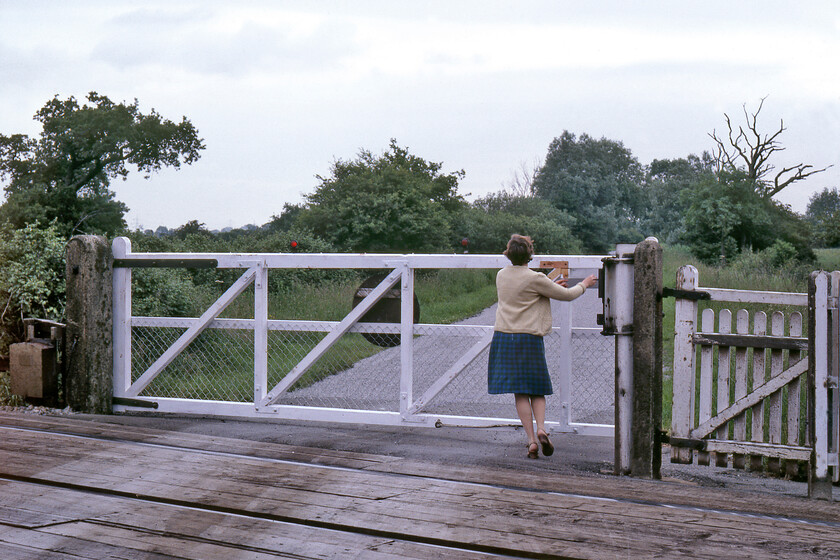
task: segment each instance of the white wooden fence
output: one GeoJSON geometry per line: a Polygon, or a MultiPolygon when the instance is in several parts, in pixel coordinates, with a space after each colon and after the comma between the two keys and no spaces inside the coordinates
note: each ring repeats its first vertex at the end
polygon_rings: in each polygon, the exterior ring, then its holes
{"type": "Polygon", "coordinates": [[[679,269],[676,289],[672,421],[670,438],[673,462],[690,463],[696,450],[698,463],[708,465],[713,457],[715,465],[745,468],[748,456],[750,468],[779,472],[783,458],[789,474],[795,474],[801,462],[809,462],[817,479],[826,480],[831,466],[833,479],[838,481],[837,363],[837,302],[839,273],[814,273],[811,294],[732,290],[700,287],[697,269],[689,265],[679,269]],[[742,304],[748,307],[734,311],[712,303],[697,314],[702,300],[742,304]],[[803,336],[803,312],[811,320],[807,336],[803,336]]]}

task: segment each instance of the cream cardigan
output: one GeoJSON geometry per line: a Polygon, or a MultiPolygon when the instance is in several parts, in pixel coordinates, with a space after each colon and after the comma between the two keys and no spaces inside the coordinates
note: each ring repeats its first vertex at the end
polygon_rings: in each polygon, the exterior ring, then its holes
{"type": "Polygon", "coordinates": [[[571,288],[566,288],[554,282],[544,274],[523,266],[507,266],[498,272],[496,278],[498,301],[494,330],[507,333],[526,333],[544,337],[551,331],[552,323],[550,304],[550,299],[565,301],[574,300],[585,292],[586,288],[582,282],[571,288]]]}

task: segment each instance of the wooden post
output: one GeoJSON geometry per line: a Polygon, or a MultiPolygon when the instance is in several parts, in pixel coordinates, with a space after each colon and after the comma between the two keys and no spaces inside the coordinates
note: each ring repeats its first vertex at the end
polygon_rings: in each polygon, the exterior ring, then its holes
{"type": "MultiPolygon", "coordinates": [[[[693,339],[696,329],[698,303],[693,299],[677,299],[675,306],[674,360],[673,375],[672,422],[672,437],[688,438],[693,424],[695,381],[695,350],[693,339]]],[[[676,285],[677,289],[689,291],[695,290],[698,284],[698,270],[689,264],[679,268],[676,285]]],[[[672,447],[671,463],[690,464],[693,459],[692,449],[672,447]]]]}
{"type": "Polygon", "coordinates": [[[657,239],[651,237],[636,246],[634,257],[633,351],[633,391],[631,475],[636,477],[659,479],[661,463],[662,395],[662,301],[661,297],[663,284],[662,269],[662,250],[657,239]]]}
{"type": "Polygon", "coordinates": [[[828,300],[828,282],[826,273],[813,271],[810,276],[808,297],[809,317],[809,353],[807,408],[809,444],[812,448],[808,482],[808,497],[828,500],[832,500],[832,487],[828,472],[827,458],[828,450],[827,402],[828,344],[827,336],[828,320],[827,304],[828,300]]]}
{"type": "Polygon", "coordinates": [[[112,413],[113,372],[112,319],[112,270],[113,260],[110,246],[105,238],[97,236],[74,236],[68,243],[66,249],[66,292],[67,296],[66,315],[66,401],[71,408],[80,412],[97,413],[112,413]]]}

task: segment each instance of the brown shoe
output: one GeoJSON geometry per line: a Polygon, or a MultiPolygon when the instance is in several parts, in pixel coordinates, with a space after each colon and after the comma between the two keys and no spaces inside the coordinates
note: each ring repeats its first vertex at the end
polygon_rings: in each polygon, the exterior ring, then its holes
{"type": "Polygon", "coordinates": [[[537,442],[533,442],[528,444],[528,450],[527,457],[531,459],[538,459],[538,452],[539,446],[537,442]]]}
{"type": "Polygon", "coordinates": [[[554,451],[554,447],[550,440],[545,432],[543,432],[538,434],[538,439],[540,443],[543,455],[547,457],[553,455],[554,451]]]}

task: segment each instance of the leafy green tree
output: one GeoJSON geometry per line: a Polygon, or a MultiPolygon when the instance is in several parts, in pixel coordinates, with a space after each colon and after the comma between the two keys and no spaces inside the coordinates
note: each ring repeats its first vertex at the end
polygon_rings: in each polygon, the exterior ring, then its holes
{"type": "Polygon", "coordinates": [[[5,354],[9,344],[23,338],[22,320],[27,317],[36,317],[60,321],[64,310],[64,256],[65,242],[56,225],[43,226],[37,222],[18,229],[7,226],[0,227],[0,354],[5,354]]]}
{"type": "Polygon", "coordinates": [[[707,152],[700,156],[692,154],[685,158],[671,159],[654,159],[647,168],[644,186],[647,201],[646,208],[643,212],[642,227],[645,235],[652,235],[667,243],[674,243],[684,236],[684,215],[687,209],[686,203],[692,199],[684,193],[692,192],[698,183],[713,176],[714,172],[713,160],[707,152]]]}
{"type": "Polygon", "coordinates": [[[320,184],[312,194],[306,196],[306,208],[299,213],[296,223],[343,251],[378,252],[429,252],[451,248],[453,244],[453,221],[465,204],[461,196],[457,194],[458,181],[464,176],[463,170],[445,174],[441,172],[442,164],[429,162],[411,154],[391,139],[389,149],[379,157],[363,149],[355,160],[334,162],[329,177],[318,177],[320,184]]]}
{"type": "Polygon", "coordinates": [[[741,251],[762,251],[781,241],[795,248],[797,258],[804,261],[813,259],[806,228],[800,218],[786,206],[758,195],[754,190],[752,179],[742,171],[729,172],[723,171],[716,175],[705,178],[690,191],[683,191],[686,205],[684,240],[698,257],[707,262],[716,263],[722,258],[728,262],[741,251]]]}
{"type": "Polygon", "coordinates": [[[17,228],[33,222],[49,223],[54,220],[60,232],[65,236],[81,233],[113,234],[125,228],[123,217],[127,207],[115,198],[109,187],[112,179],[128,177],[130,165],[147,175],[166,167],[179,168],[182,163],[191,164],[199,158],[204,145],[192,123],[184,117],[179,124],[166,119],[153,110],[147,114],[140,113],[137,100],[130,104],[113,102],[105,96],[92,92],[87,97],[87,104],[81,104],[73,97],[63,100],[56,96],[37,112],[34,118],[42,124],[42,131],[37,140],[21,134],[0,135],[0,177],[6,181],[4,188],[7,200],[0,208],[0,221],[17,228]]]}
{"type": "Polygon", "coordinates": [[[840,191],[835,187],[831,189],[825,188],[811,197],[806,212],[806,218],[811,225],[816,243],[821,246],[828,247],[835,247],[840,246],[840,191]]]}
{"type": "Polygon", "coordinates": [[[210,235],[210,232],[206,228],[204,223],[197,220],[190,220],[183,225],[177,228],[173,233],[174,236],[179,239],[185,239],[189,236],[193,235],[206,237],[210,235]]]}
{"type": "Polygon", "coordinates": [[[571,232],[576,220],[568,214],[559,210],[547,201],[539,198],[512,194],[502,191],[476,200],[464,214],[456,229],[460,236],[469,240],[468,250],[472,253],[502,253],[512,233],[528,235],[534,239],[536,250],[541,253],[551,253],[570,254],[579,253],[582,245],[571,232]]]}
{"type": "Polygon", "coordinates": [[[305,209],[304,205],[300,204],[291,204],[287,202],[284,205],[282,212],[278,215],[273,215],[270,222],[264,226],[269,230],[273,232],[281,232],[291,230],[294,226],[298,217],[305,209]]]}
{"type": "Polygon", "coordinates": [[[641,185],[643,180],[643,169],[632,153],[619,142],[604,138],[597,140],[584,133],[578,137],[565,130],[562,135],[551,142],[544,164],[535,177],[532,186],[535,194],[577,219],[575,234],[589,250],[605,251],[619,242],[639,241],[643,237],[639,229],[639,217],[644,201],[641,185]]]}

